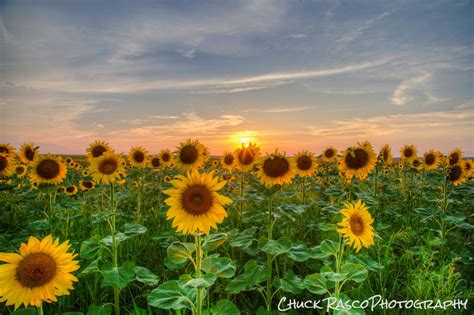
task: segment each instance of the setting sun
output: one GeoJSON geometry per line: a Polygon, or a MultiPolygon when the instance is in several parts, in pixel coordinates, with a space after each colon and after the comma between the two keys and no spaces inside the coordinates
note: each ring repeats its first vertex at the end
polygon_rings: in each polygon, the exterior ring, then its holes
{"type": "Polygon", "coordinates": [[[255,131],[241,131],[236,133],[231,136],[231,141],[232,145],[237,146],[247,146],[251,143],[253,143],[257,142],[257,137],[256,139],[257,132],[255,131]]]}

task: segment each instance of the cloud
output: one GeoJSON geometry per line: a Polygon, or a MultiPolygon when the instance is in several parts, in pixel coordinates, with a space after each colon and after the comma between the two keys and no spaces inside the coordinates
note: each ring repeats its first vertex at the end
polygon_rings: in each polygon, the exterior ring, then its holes
{"type": "Polygon", "coordinates": [[[290,107],[288,108],[284,108],[256,109],[248,109],[243,111],[246,112],[252,112],[271,113],[281,113],[298,112],[303,111],[308,109],[308,107],[290,107]]]}
{"type": "Polygon", "coordinates": [[[435,131],[446,130],[448,135],[453,133],[449,128],[472,127],[474,119],[474,110],[461,109],[461,110],[444,111],[408,114],[402,114],[382,116],[377,116],[365,118],[355,118],[330,122],[327,127],[309,127],[311,134],[315,136],[338,138],[353,138],[354,136],[362,138],[383,137],[398,135],[410,135],[414,137],[424,134],[433,135],[435,131]]]}
{"type": "Polygon", "coordinates": [[[179,116],[167,115],[152,115],[148,117],[159,119],[175,119],[179,118],[179,116]]]}
{"type": "Polygon", "coordinates": [[[431,79],[431,74],[427,73],[424,73],[416,77],[405,80],[396,88],[390,100],[393,104],[398,105],[404,105],[413,99],[409,94],[411,90],[418,88],[423,85],[431,79]]]}
{"type": "Polygon", "coordinates": [[[455,109],[474,109],[474,100],[468,100],[463,103],[455,107],[455,109]]]}
{"type": "Polygon", "coordinates": [[[336,44],[340,44],[338,45],[345,44],[351,42],[355,40],[361,36],[371,27],[375,24],[379,22],[383,19],[391,14],[391,12],[385,12],[381,14],[364,22],[364,23],[354,30],[352,30],[347,33],[343,36],[336,40],[336,44]]]}

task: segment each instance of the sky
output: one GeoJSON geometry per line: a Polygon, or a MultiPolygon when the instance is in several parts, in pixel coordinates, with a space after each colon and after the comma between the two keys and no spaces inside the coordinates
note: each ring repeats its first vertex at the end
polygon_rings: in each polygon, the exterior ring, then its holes
{"type": "Polygon", "coordinates": [[[415,144],[420,152],[433,148],[446,153],[458,146],[466,155],[474,156],[473,34],[474,26],[474,1],[337,1],[282,0],[228,1],[0,1],[0,143],[9,143],[18,148],[24,142],[35,142],[43,153],[81,154],[94,139],[106,140],[117,152],[126,152],[134,145],[142,145],[153,154],[164,148],[173,149],[188,138],[199,139],[214,155],[236,148],[244,138],[257,142],[265,153],[277,148],[290,154],[303,150],[319,153],[329,144],[342,149],[368,139],[378,150],[385,142],[391,145],[396,156],[403,144],[415,144]]]}

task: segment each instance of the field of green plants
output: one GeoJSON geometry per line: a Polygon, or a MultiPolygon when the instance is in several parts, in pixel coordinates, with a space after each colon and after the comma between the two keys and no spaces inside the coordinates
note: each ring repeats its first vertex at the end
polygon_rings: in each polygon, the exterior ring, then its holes
{"type": "Polygon", "coordinates": [[[469,314],[472,310],[471,301],[466,306],[428,309],[368,308],[347,307],[351,301],[362,301],[377,295],[389,300],[450,301],[471,299],[473,278],[474,183],[472,179],[472,162],[463,158],[460,149],[443,154],[433,151],[417,154],[415,146],[402,147],[401,159],[393,158],[389,145],[376,152],[368,142],[340,151],[331,148],[316,154],[304,151],[289,157],[277,151],[264,155],[252,143],[220,157],[212,157],[201,143],[187,141],[174,152],[165,150],[154,156],[142,147],[134,147],[128,156],[116,153],[105,143],[93,143],[84,157],[44,155],[33,145],[16,150],[7,145],[0,156],[0,314],[277,314],[284,311],[289,314],[469,314]],[[316,301],[330,298],[346,306],[318,309],[313,302],[306,308],[295,309],[289,301],[316,301]],[[52,250],[67,240],[70,245],[55,262],[54,254],[41,254],[41,250],[52,250]],[[40,241],[50,235],[59,241],[40,241]],[[70,263],[72,259],[79,264],[78,270],[70,263]]]}

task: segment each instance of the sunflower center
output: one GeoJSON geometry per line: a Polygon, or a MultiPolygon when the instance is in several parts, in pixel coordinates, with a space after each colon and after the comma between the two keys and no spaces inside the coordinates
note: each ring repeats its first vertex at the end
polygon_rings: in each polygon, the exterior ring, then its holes
{"type": "Polygon", "coordinates": [[[20,175],[24,173],[25,169],[23,166],[17,166],[15,169],[15,173],[18,175],[20,175]]]}
{"type": "Polygon", "coordinates": [[[324,157],[331,158],[334,156],[334,150],[330,149],[327,149],[324,154],[326,156],[324,157]]]}
{"type": "Polygon", "coordinates": [[[98,145],[94,147],[91,152],[93,157],[95,158],[104,155],[102,154],[108,150],[103,146],[99,145],[98,145]]]}
{"type": "Polygon", "coordinates": [[[55,276],[57,272],[57,266],[55,261],[49,254],[39,252],[30,254],[24,257],[19,264],[16,270],[16,278],[21,285],[28,288],[33,288],[41,286],[46,284],[50,282],[55,276]]]}
{"type": "Polygon", "coordinates": [[[156,157],[152,159],[151,162],[152,166],[155,167],[159,167],[161,165],[160,160],[158,157],[156,157]]]}
{"type": "Polygon", "coordinates": [[[224,159],[225,164],[230,165],[232,164],[234,160],[234,156],[230,154],[229,154],[225,156],[224,159]]]}
{"type": "Polygon", "coordinates": [[[425,157],[425,163],[428,165],[433,165],[435,161],[435,157],[434,154],[431,153],[429,154],[425,157]]]}
{"type": "Polygon", "coordinates": [[[458,165],[456,165],[452,167],[451,168],[448,176],[449,180],[453,182],[456,181],[461,178],[461,177],[463,173],[462,168],[458,165]]]}
{"type": "Polygon", "coordinates": [[[405,148],[404,151],[404,156],[408,158],[412,156],[413,154],[413,150],[410,148],[405,148]]]}
{"type": "Polygon", "coordinates": [[[188,213],[192,215],[197,216],[202,215],[208,212],[211,208],[213,204],[212,194],[206,186],[202,185],[192,185],[187,188],[184,192],[182,196],[182,201],[184,210],[188,213]]]}
{"type": "Polygon", "coordinates": [[[238,156],[240,163],[244,165],[249,165],[254,162],[254,157],[253,152],[247,149],[243,149],[239,152],[238,156]]]}
{"type": "Polygon", "coordinates": [[[420,166],[421,162],[417,159],[416,159],[414,160],[413,160],[412,164],[415,168],[416,167],[420,166]]]}
{"type": "Polygon", "coordinates": [[[449,161],[450,165],[454,165],[458,163],[459,159],[459,155],[456,153],[452,153],[450,156],[449,161]]]}
{"type": "Polygon", "coordinates": [[[351,154],[347,154],[345,158],[345,161],[347,165],[350,169],[359,169],[364,167],[368,164],[369,160],[369,156],[367,152],[362,149],[358,148],[353,151],[353,155],[351,154]]]}
{"type": "Polygon", "coordinates": [[[191,164],[195,162],[198,158],[198,151],[195,146],[191,145],[185,145],[180,151],[180,160],[185,164],[191,164]]]}
{"type": "Polygon", "coordinates": [[[170,155],[168,153],[164,153],[162,156],[162,160],[166,162],[168,162],[170,159],[170,155]]]}
{"type": "Polygon", "coordinates": [[[0,153],[4,153],[9,154],[9,152],[8,148],[4,146],[0,146],[0,153]]]}
{"type": "Polygon", "coordinates": [[[383,161],[387,162],[385,161],[387,161],[389,156],[388,151],[389,150],[384,149],[383,152],[383,161]]]}
{"type": "Polygon", "coordinates": [[[6,169],[8,164],[8,161],[6,157],[2,156],[0,156],[0,171],[2,171],[6,169]]]}
{"type": "Polygon", "coordinates": [[[297,167],[301,170],[307,170],[311,168],[312,164],[312,160],[309,156],[305,155],[301,155],[303,156],[298,157],[297,162],[297,167]]]}
{"type": "Polygon", "coordinates": [[[358,236],[364,233],[364,222],[362,218],[358,215],[352,215],[350,218],[349,223],[350,221],[350,226],[352,233],[358,236]]]}
{"type": "Polygon", "coordinates": [[[93,187],[93,183],[89,181],[85,181],[84,183],[83,181],[83,186],[89,189],[93,187]]]}
{"type": "Polygon", "coordinates": [[[71,193],[75,191],[75,188],[72,186],[68,186],[66,189],[67,192],[71,193]]]}
{"type": "Polygon", "coordinates": [[[60,168],[59,164],[56,160],[50,159],[45,159],[40,162],[36,168],[37,173],[41,178],[49,180],[55,178],[60,172],[60,168]]]}
{"type": "Polygon", "coordinates": [[[470,163],[466,163],[465,165],[465,169],[466,171],[470,171],[471,169],[471,164],[470,163]]]}
{"type": "Polygon", "coordinates": [[[34,157],[35,157],[35,153],[33,149],[30,147],[28,147],[26,148],[24,153],[27,160],[32,161],[33,161],[34,157]]]}
{"type": "Polygon", "coordinates": [[[264,161],[263,167],[263,171],[267,176],[275,178],[280,177],[286,174],[289,170],[289,166],[290,166],[286,158],[282,157],[274,157],[273,159],[269,158],[264,161]]]}
{"type": "Polygon", "coordinates": [[[144,152],[139,151],[135,151],[137,152],[134,152],[133,157],[134,161],[139,162],[137,163],[142,163],[144,161],[145,157],[143,153],[144,152]]]}
{"type": "Polygon", "coordinates": [[[115,171],[118,167],[117,161],[114,159],[112,158],[108,158],[110,159],[105,159],[99,166],[99,172],[106,175],[109,175],[115,172],[115,171]]]}

